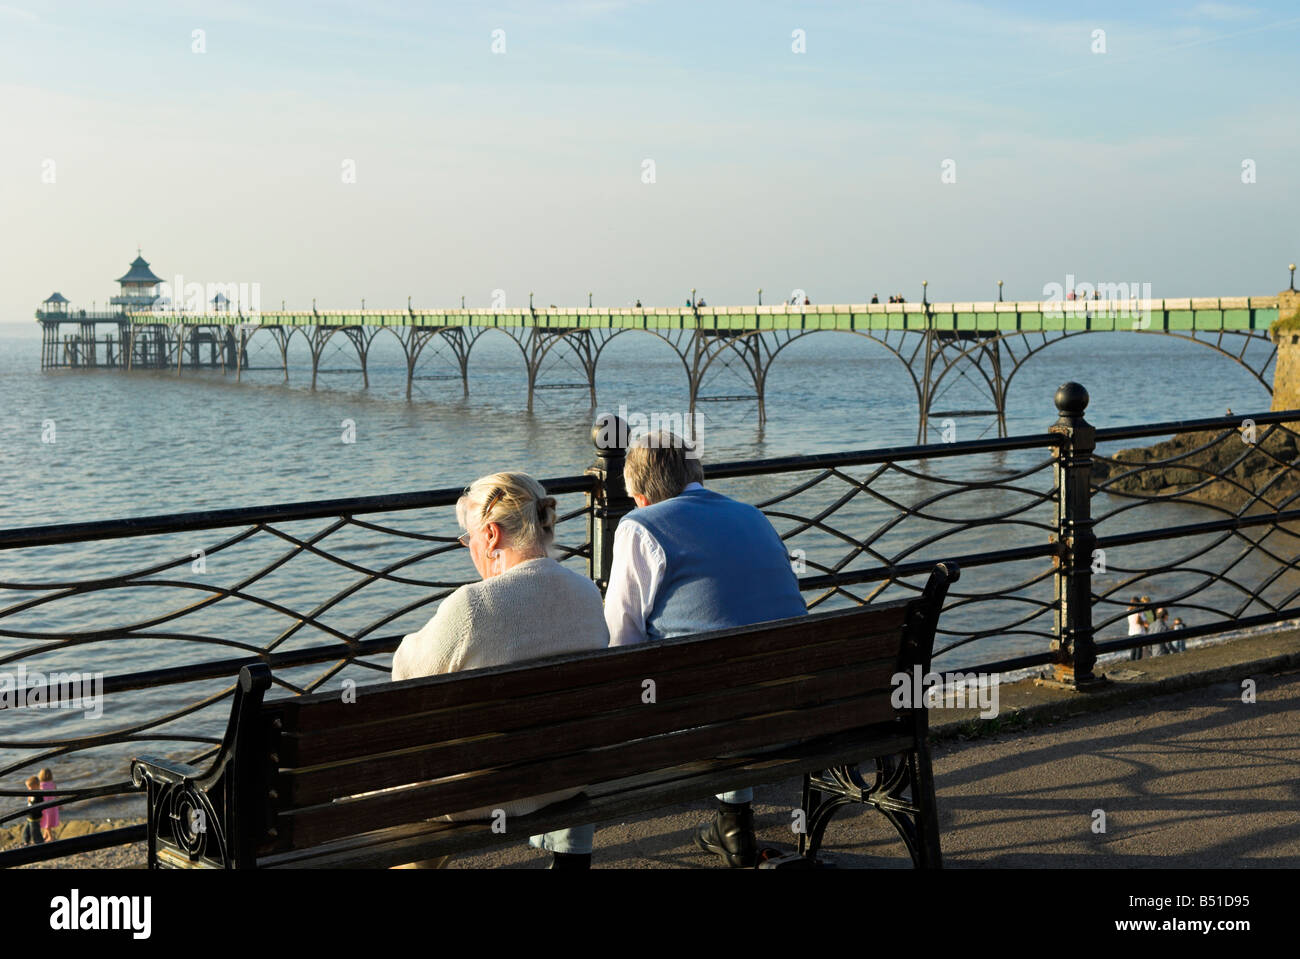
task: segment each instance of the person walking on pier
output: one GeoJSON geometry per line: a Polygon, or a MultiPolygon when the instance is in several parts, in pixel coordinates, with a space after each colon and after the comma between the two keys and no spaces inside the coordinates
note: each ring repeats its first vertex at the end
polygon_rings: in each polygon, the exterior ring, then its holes
{"type": "MultiPolygon", "coordinates": [[[[759,509],[704,488],[700,459],[679,436],[663,431],[639,437],[628,449],[624,469],[625,488],[637,505],[616,526],[605,614],[611,646],[620,646],[804,615],[807,611],[785,544],[759,509]]],[[[752,787],[717,794],[717,812],[695,830],[696,846],[718,855],[729,867],[753,867],[759,854],[753,826],[752,787]]]]}
{"type": "MultiPolygon", "coordinates": [[[[534,478],[522,472],[502,472],[480,478],[468,487],[456,505],[457,519],[466,532],[460,538],[482,580],[461,587],[443,600],[432,619],[420,631],[405,636],[393,658],[392,681],[519,662],[543,657],[605,648],[608,638],[599,590],[591,580],[551,559],[557,503],[534,478]]],[[[595,826],[583,825],[531,837],[530,844],[553,852],[552,869],[590,868],[595,826]]],[[[502,804],[506,816],[526,814],[579,793],[581,787],[502,804]]],[[[485,808],[443,817],[451,821],[491,819],[495,811],[485,808]]],[[[449,856],[414,864],[418,867],[441,868],[449,856]]]]}

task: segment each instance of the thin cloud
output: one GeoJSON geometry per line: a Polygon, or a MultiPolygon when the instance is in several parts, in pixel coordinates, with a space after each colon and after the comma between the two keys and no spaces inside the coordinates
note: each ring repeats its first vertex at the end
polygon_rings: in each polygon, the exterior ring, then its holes
{"type": "MultiPolygon", "coordinates": [[[[1159,47],[1139,50],[1126,56],[1111,54],[1107,54],[1110,63],[1127,63],[1162,55],[1197,46],[1226,40],[1263,31],[1287,29],[1300,25],[1300,16],[1227,33],[1201,36],[1182,42],[1159,47]]],[[[1096,64],[1088,63],[1080,66],[1038,75],[1027,76],[1008,82],[988,87],[984,92],[1011,88],[1048,79],[1069,75],[1096,68],[1096,64]]]]}
{"type": "Polygon", "coordinates": [[[33,23],[39,22],[40,18],[35,13],[19,8],[6,5],[0,5],[0,16],[7,17],[33,23]]]}
{"type": "Polygon", "coordinates": [[[1246,19],[1256,16],[1259,11],[1254,8],[1239,5],[1213,2],[1203,2],[1198,4],[1190,11],[1193,16],[1222,21],[1246,19]]]}

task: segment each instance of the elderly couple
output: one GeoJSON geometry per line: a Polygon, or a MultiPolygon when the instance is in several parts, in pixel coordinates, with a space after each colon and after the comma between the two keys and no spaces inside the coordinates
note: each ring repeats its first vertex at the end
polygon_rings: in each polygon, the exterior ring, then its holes
{"type": "MultiPolygon", "coordinates": [[[[807,612],[784,544],[761,511],[704,488],[701,464],[678,437],[665,432],[641,437],[627,451],[624,474],[627,491],[637,504],[616,527],[610,580],[604,604],[594,583],[548,556],[554,538],[555,502],[530,475],[514,472],[496,473],[473,482],[457,505],[457,519],[466,532],[460,537],[483,581],[461,587],[445,599],[424,629],[405,636],[393,660],[394,681],[649,641],[801,615],[807,612]]],[[[695,843],[735,867],[755,866],[757,856],[750,788],[719,794],[716,814],[696,830],[695,843]]],[[[553,852],[552,868],[589,868],[595,828],[589,824],[532,837],[532,845],[553,852]]],[[[522,815],[577,793],[572,790],[505,804],[505,815],[522,815]]],[[[447,819],[490,818],[490,810],[473,810],[447,819]]],[[[425,867],[445,866],[445,858],[418,864],[425,867]]]]}

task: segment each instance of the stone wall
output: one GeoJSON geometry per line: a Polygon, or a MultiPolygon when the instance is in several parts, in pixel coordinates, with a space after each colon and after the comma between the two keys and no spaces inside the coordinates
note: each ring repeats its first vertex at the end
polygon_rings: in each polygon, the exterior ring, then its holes
{"type": "MultiPolygon", "coordinates": [[[[1272,410],[1300,409],[1300,330],[1275,331],[1271,335],[1278,349],[1273,381],[1272,410]]],[[[1300,311],[1300,292],[1289,290],[1279,292],[1279,322],[1300,311]]]]}

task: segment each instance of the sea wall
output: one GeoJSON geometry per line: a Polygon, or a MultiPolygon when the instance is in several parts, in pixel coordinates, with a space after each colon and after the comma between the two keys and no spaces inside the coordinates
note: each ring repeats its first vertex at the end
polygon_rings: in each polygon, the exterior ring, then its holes
{"type": "Polygon", "coordinates": [[[1272,405],[1271,410],[1300,409],[1300,292],[1287,290],[1279,293],[1279,309],[1278,320],[1270,334],[1277,346],[1278,353],[1275,366],[1272,405]]]}

